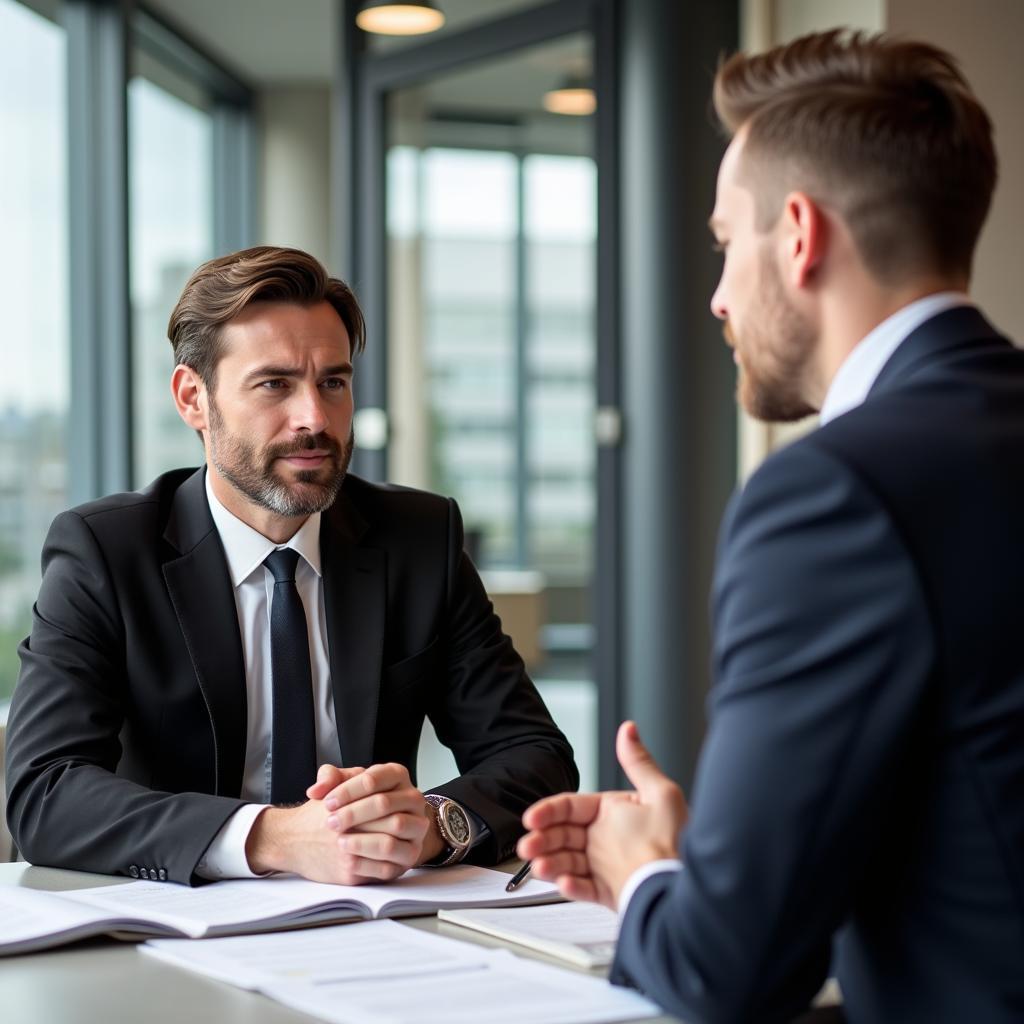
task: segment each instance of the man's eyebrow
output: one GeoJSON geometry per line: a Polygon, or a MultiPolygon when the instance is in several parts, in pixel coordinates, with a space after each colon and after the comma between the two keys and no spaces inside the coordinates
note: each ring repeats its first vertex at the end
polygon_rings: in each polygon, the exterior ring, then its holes
{"type": "MultiPolygon", "coordinates": [[[[304,371],[298,367],[266,365],[252,369],[243,379],[244,383],[260,379],[275,378],[287,378],[292,379],[304,376],[304,371]]],[[[348,361],[325,367],[321,373],[322,376],[352,376],[354,372],[352,364],[348,361]]]]}

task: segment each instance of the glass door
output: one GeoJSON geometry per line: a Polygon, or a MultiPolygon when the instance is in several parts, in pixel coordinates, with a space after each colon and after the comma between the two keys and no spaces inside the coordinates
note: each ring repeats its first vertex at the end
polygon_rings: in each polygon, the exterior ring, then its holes
{"type": "MultiPolygon", "coordinates": [[[[454,496],[463,512],[469,550],[502,619],[558,723],[574,743],[584,788],[596,788],[597,697],[593,673],[593,591],[596,508],[595,414],[597,181],[591,116],[550,112],[547,97],[567,79],[589,80],[592,61],[590,35],[581,31],[387,92],[384,113],[386,241],[388,479],[454,496]]],[[[451,770],[447,757],[427,733],[419,771],[423,784],[444,782],[451,770]]]]}

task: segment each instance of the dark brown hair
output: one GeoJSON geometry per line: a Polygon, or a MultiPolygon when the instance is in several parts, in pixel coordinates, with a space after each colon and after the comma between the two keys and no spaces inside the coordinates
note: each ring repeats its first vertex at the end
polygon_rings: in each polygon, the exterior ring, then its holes
{"type": "Polygon", "coordinates": [[[221,328],[251,304],[257,302],[275,302],[308,305],[326,301],[336,310],[348,332],[353,354],[362,351],[365,345],[365,326],[363,314],[351,289],[340,279],[330,277],[321,263],[306,252],[291,248],[259,246],[204,262],[190,277],[169,320],[168,333],[176,364],[187,365],[197,372],[208,388],[213,388],[221,349],[221,328]]]}
{"type": "Polygon", "coordinates": [[[754,191],[759,231],[767,230],[778,219],[786,193],[798,188],[840,215],[849,228],[866,266],[875,277],[892,285],[922,272],[970,274],[974,249],[990,205],[998,171],[991,122],[950,54],[924,43],[839,30],[805,36],[758,56],[736,54],[721,63],[715,79],[714,104],[718,117],[729,134],[747,129],[739,175],[754,191]]]}

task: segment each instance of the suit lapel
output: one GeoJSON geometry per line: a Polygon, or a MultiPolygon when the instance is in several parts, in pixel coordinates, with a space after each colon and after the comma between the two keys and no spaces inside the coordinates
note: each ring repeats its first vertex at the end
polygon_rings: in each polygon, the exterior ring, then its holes
{"type": "Polygon", "coordinates": [[[223,549],[210,513],[205,491],[204,472],[202,468],[185,481],[176,494],[164,537],[181,555],[165,563],[163,570],[165,580],[211,720],[215,743],[216,794],[236,797],[242,789],[247,724],[247,703],[244,662],[235,601],[223,549]]]}
{"type": "Polygon", "coordinates": [[[383,550],[359,545],[358,541],[367,528],[365,523],[343,490],[333,508],[323,516],[321,527],[321,549],[326,621],[335,712],[343,766],[367,766],[372,763],[381,677],[386,597],[386,556],[383,550]]]}
{"type": "Polygon", "coordinates": [[[977,308],[972,306],[958,306],[940,313],[926,321],[910,333],[896,349],[879,374],[869,392],[870,398],[883,394],[915,374],[918,369],[934,367],[934,355],[968,345],[995,341],[1010,345],[989,323],[977,308]]]}

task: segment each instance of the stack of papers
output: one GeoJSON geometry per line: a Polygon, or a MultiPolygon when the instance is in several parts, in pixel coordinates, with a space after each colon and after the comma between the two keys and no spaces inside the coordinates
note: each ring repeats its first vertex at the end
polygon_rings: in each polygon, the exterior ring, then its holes
{"type": "Polygon", "coordinates": [[[442,872],[412,871],[394,883],[353,887],[315,883],[289,876],[227,881],[192,889],[165,883],[143,881],[56,893],[17,887],[0,887],[0,954],[26,952],[97,934],[137,937],[162,936],[139,947],[142,954],[259,993],[282,1004],[330,1022],[354,1024],[474,1024],[603,1024],[657,1016],[660,1009],[633,991],[611,986],[603,979],[520,958],[507,951],[488,948],[374,918],[452,910],[458,922],[588,966],[608,962],[617,930],[614,914],[587,905],[527,906],[561,900],[555,886],[532,879],[510,895],[505,890],[507,874],[462,864],[442,872]],[[354,919],[359,924],[337,925],[332,922],[354,919]]]}
{"type": "Polygon", "coordinates": [[[306,931],[207,940],[199,943],[186,940],[153,940],[140,948],[148,955],[262,994],[287,1006],[337,1024],[475,1024],[484,1019],[490,1024],[598,1024],[656,1016],[662,1011],[633,991],[611,986],[606,981],[420,931],[389,921],[377,921],[356,926],[335,926],[306,931]]]}
{"type": "Polygon", "coordinates": [[[606,967],[613,961],[619,927],[619,917],[612,911],[600,905],[585,903],[570,903],[557,905],[488,909],[439,910],[438,919],[527,947],[585,968],[606,967]]]}

